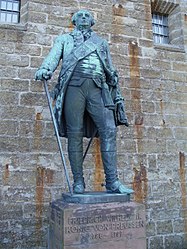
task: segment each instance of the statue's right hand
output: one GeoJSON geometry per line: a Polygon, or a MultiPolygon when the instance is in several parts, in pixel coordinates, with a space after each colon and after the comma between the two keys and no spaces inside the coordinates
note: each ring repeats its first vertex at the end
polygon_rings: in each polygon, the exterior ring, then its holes
{"type": "Polygon", "coordinates": [[[51,78],[52,76],[52,72],[46,69],[42,68],[40,69],[38,69],[35,75],[35,80],[47,80],[51,78]]]}

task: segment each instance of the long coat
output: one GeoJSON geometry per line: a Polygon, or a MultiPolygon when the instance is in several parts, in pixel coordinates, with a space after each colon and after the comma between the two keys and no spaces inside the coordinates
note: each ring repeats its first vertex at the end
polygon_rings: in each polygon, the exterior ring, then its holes
{"type": "MultiPolygon", "coordinates": [[[[55,116],[60,136],[67,136],[66,131],[66,124],[65,119],[63,113],[63,104],[67,86],[70,80],[74,70],[78,62],[78,60],[72,65],[68,66],[71,61],[70,56],[74,48],[74,38],[75,31],[71,32],[73,33],[64,34],[57,37],[51,50],[47,56],[44,60],[40,68],[43,68],[48,70],[54,72],[59,64],[60,60],[62,60],[62,64],[61,69],[58,80],[58,84],[56,85],[54,90],[52,96],[56,101],[54,111],[55,116]]],[[[113,76],[116,75],[116,71],[112,64],[109,48],[107,41],[101,38],[93,31],[90,35],[95,37],[95,44],[96,48],[95,50],[97,54],[103,65],[106,77],[106,83],[111,87],[116,87],[117,81],[115,82],[116,77],[113,76]]],[[[93,131],[96,129],[94,124],[89,116],[85,111],[85,119],[84,136],[88,137],[92,136],[93,131]]]]}

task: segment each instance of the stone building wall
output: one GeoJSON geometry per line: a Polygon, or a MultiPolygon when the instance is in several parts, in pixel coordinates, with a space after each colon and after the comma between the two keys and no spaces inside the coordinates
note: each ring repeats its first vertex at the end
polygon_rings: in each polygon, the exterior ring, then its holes
{"type": "MultiPolygon", "coordinates": [[[[110,45],[113,61],[120,74],[120,85],[126,101],[126,109],[130,124],[130,128],[120,127],[118,131],[118,166],[120,179],[135,190],[133,200],[146,204],[147,228],[147,244],[149,249],[178,249],[187,248],[187,203],[186,172],[187,138],[187,65],[186,61],[187,43],[187,5],[186,0],[152,0],[152,8],[156,8],[154,4],[163,4],[163,8],[175,6],[170,16],[170,23],[172,30],[172,45],[159,46],[153,43],[151,16],[151,0],[51,0],[22,0],[21,5],[21,23],[17,25],[0,24],[0,63],[1,67],[0,76],[0,169],[1,173],[0,182],[0,228],[1,240],[0,248],[5,249],[42,249],[47,248],[47,227],[49,202],[61,196],[62,191],[67,191],[67,186],[50,117],[42,83],[34,81],[34,74],[51,47],[54,39],[59,34],[72,31],[71,17],[74,12],[81,8],[88,9],[93,13],[96,23],[93,29],[107,39],[110,45]]],[[[99,148],[99,140],[95,139],[93,144],[85,161],[85,174],[87,190],[102,190],[103,173],[99,148]]],[[[58,69],[53,78],[49,83],[50,89],[54,86],[58,75],[58,69]]],[[[66,140],[62,139],[63,148],[67,160],[66,140]]],[[[66,159],[69,170],[69,163],[66,159]]]]}

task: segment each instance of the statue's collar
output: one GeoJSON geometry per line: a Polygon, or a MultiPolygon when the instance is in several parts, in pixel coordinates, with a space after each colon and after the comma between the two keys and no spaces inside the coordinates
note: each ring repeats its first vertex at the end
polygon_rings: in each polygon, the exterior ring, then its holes
{"type": "Polygon", "coordinates": [[[70,35],[75,36],[81,36],[79,35],[87,36],[91,36],[92,32],[93,32],[92,29],[86,30],[78,30],[76,27],[70,34],[70,35]]]}

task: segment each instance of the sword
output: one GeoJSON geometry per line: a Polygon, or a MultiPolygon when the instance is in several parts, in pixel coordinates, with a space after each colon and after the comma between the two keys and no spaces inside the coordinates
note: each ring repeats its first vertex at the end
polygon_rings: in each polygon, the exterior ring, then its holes
{"type": "Polygon", "coordinates": [[[53,124],[58,145],[62,162],[64,169],[65,175],[67,182],[70,194],[73,195],[73,192],[71,187],[70,182],[69,176],[66,164],[64,156],[62,149],[62,145],[60,140],[60,136],[59,135],[56,121],[53,110],[50,98],[49,89],[48,91],[47,81],[45,80],[42,82],[44,83],[44,87],[46,94],[49,108],[53,124]]]}
{"type": "Polygon", "coordinates": [[[93,133],[91,138],[90,139],[86,149],[83,156],[83,163],[86,156],[92,142],[94,137],[95,137],[98,131],[98,129],[96,128],[93,133]]]}

